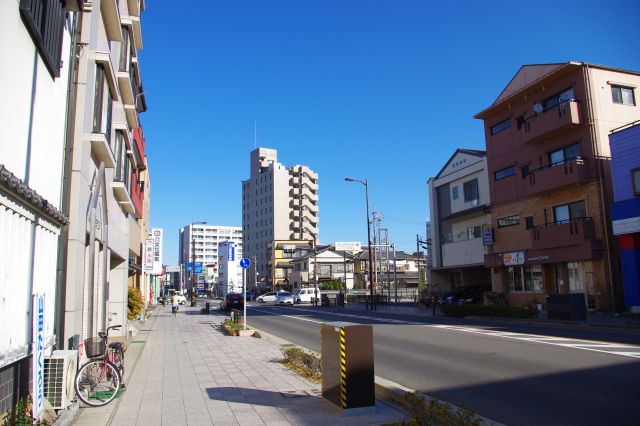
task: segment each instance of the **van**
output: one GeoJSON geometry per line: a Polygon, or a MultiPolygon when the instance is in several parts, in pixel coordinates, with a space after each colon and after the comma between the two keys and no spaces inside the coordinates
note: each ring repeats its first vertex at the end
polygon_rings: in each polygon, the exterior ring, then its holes
{"type": "MultiPolygon", "coordinates": [[[[316,296],[314,288],[299,288],[295,290],[293,295],[294,303],[313,303],[316,296]]],[[[321,294],[320,290],[317,291],[317,297],[320,298],[321,294]]]]}

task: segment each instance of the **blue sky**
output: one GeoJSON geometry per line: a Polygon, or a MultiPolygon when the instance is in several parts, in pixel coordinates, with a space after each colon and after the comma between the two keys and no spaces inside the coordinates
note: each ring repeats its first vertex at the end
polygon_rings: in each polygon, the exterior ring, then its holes
{"type": "Polygon", "coordinates": [[[640,11],[638,1],[541,1],[517,4],[511,1],[297,0],[213,0],[175,6],[175,2],[148,0],[142,18],[144,49],[140,54],[143,83],[149,109],[142,117],[151,174],[151,224],[165,229],[164,264],[177,264],[178,228],[197,220],[219,225],[241,226],[241,182],[249,175],[249,153],[254,147],[254,121],[257,129],[257,145],[278,149],[279,161],[287,165],[306,164],[319,174],[320,242],[366,241],[365,207],[363,185],[344,182],[344,176],[369,180],[370,209],[381,212],[391,240],[404,250],[415,250],[415,234],[424,235],[429,212],[426,181],[436,174],[457,148],[484,149],[483,123],[471,117],[491,104],[522,64],[583,61],[640,71],[640,29],[635,20],[640,11]]]}

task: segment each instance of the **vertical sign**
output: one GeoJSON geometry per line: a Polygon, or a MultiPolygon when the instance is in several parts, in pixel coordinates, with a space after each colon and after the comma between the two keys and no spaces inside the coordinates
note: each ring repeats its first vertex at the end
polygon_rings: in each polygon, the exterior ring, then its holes
{"type": "Polygon", "coordinates": [[[159,275],[162,274],[162,238],[163,230],[160,228],[152,228],[153,250],[153,265],[151,273],[155,275],[159,275]]]}
{"type": "Polygon", "coordinates": [[[235,261],[235,250],[236,244],[233,242],[228,242],[228,261],[235,261]]]}
{"type": "Polygon", "coordinates": [[[45,335],[44,325],[45,317],[44,313],[45,305],[45,297],[44,293],[38,293],[33,295],[33,348],[32,353],[33,359],[32,400],[33,398],[32,411],[33,419],[39,419],[44,409],[44,343],[45,335]]]}
{"type": "Polygon", "coordinates": [[[154,241],[153,238],[149,238],[145,239],[144,262],[145,270],[150,272],[153,268],[153,245],[154,241]]]}

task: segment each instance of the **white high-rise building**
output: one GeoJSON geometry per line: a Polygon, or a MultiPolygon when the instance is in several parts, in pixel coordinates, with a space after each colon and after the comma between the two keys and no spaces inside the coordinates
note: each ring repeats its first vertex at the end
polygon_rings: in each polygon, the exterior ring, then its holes
{"type": "MultiPolygon", "coordinates": [[[[218,266],[219,262],[218,249],[218,243],[225,241],[229,241],[237,243],[236,254],[238,258],[242,258],[243,247],[242,236],[242,227],[209,225],[205,223],[195,223],[186,226],[180,229],[179,238],[179,261],[183,271],[187,262],[203,262],[203,267],[202,272],[198,273],[197,282],[201,283],[206,282],[211,289],[218,281],[218,266]],[[194,247],[195,249],[195,259],[194,256],[194,247]]],[[[183,282],[188,289],[191,282],[185,282],[187,275],[183,273],[183,282]]]]}
{"type": "Polygon", "coordinates": [[[254,261],[258,280],[274,283],[273,271],[276,265],[271,264],[272,254],[270,250],[274,240],[313,240],[318,245],[318,175],[306,166],[298,165],[287,167],[277,161],[277,150],[260,147],[250,153],[250,177],[243,182],[243,245],[245,256],[254,261]]]}
{"type": "Polygon", "coordinates": [[[217,295],[221,297],[225,297],[227,293],[239,293],[243,291],[242,270],[239,265],[241,257],[238,251],[238,243],[231,241],[223,241],[218,244],[218,276],[217,295]]]}

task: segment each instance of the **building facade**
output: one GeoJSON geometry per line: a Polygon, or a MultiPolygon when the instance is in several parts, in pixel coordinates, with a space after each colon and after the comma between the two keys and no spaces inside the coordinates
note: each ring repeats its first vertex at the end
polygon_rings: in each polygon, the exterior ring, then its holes
{"type": "Polygon", "coordinates": [[[183,273],[183,277],[182,281],[185,288],[191,290],[191,282],[190,278],[187,274],[185,266],[188,262],[202,262],[202,272],[197,273],[196,282],[205,283],[207,290],[215,290],[219,280],[219,243],[227,241],[236,243],[237,256],[242,259],[243,249],[243,235],[241,227],[212,225],[204,223],[194,223],[181,228],[179,232],[179,260],[183,273]]]}
{"type": "Polygon", "coordinates": [[[232,241],[223,241],[218,243],[218,280],[215,293],[216,297],[224,297],[229,293],[239,293],[243,291],[243,281],[242,270],[239,265],[242,255],[239,251],[239,243],[232,241]]]}
{"type": "Polygon", "coordinates": [[[272,263],[273,247],[274,241],[281,240],[306,242],[312,240],[316,246],[319,242],[318,213],[318,175],[305,166],[298,165],[287,168],[277,161],[277,150],[260,147],[250,153],[250,177],[242,183],[243,201],[243,245],[245,256],[255,261],[257,279],[270,283],[274,287],[276,280],[275,275],[276,269],[272,263]]]}
{"type": "Polygon", "coordinates": [[[304,256],[312,252],[314,240],[275,240],[267,247],[267,255],[269,260],[267,265],[268,273],[273,279],[273,284],[272,288],[279,290],[281,289],[291,291],[295,288],[294,283],[290,278],[291,273],[293,270],[293,260],[298,257],[304,256]]]}
{"type": "Polygon", "coordinates": [[[320,246],[313,252],[296,258],[291,261],[293,267],[290,276],[291,287],[294,288],[314,287],[328,281],[338,281],[348,290],[354,288],[354,256],[348,253],[335,251],[332,246],[320,246]]]}
{"type": "Polygon", "coordinates": [[[491,270],[494,291],[504,293],[510,304],[545,304],[545,295],[555,293],[584,293],[589,309],[615,309],[621,307],[622,289],[616,277],[616,246],[612,244],[608,206],[612,200],[609,175],[610,157],[608,134],[610,130],[640,118],[636,90],[640,83],[640,73],[577,62],[556,64],[528,65],[521,68],[491,106],[474,116],[484,121],[492,221],[495,239],[489,253],[485,255],[485,266],[491,270]]]}
{"type": "Polygon", "coordinates": [[[624,289],[624,305],[626,310],[633,313],[640,313],[640,122],[636,122],[624,127],[614,130],[609,137],[611,150],[612,172],[614,192],[614,201],[612,208],[613,231],[616,236],[620,253],[620,264],[624,289]]]}
{"type": "Polygon", "coordinates": [[[474,285],[491,285],[491,276],[484,266],[483,230],[492,224],[488,213],[489,195],[486,152],[478,150],[458,149],[436,176],[428,180],[430,206],[430,229],[429,242],[428,281],[430,292],[440,293],[461,287],[474,285]]]}
{"type": "MultiPolygon", "coordinates": [[[[0,71],[0,220],[0,293],[2,297],[0,308],[0,416],[14,409],[18,401],[29,393],[34,363],[32,342],[37,340],[32,318],[39,308],[34,295],[44,297],[43,337],[45,355],[49,354],[59,331],[61,306],[64,294],[57,282],[58,247],[68,223],[63,206],[65,151],[68,142],[67,125],[68,103],[67,93],[73,69],[73,28],[77,15],[66,10],[62,2],[52,2],[46,14],[39,14],[35,2],[0,1],[0,56],[5,59],[0,71]]],[[[0,418],[0,423],[12,424],[12,419],[0,418]]]]}

